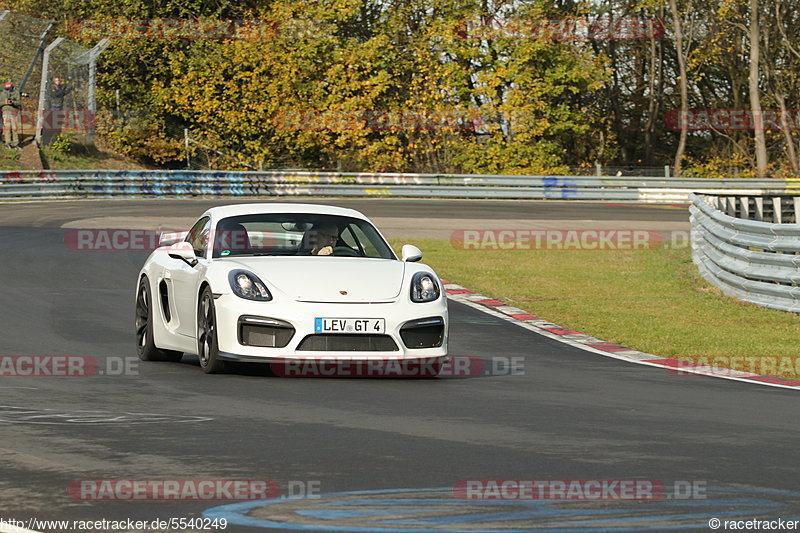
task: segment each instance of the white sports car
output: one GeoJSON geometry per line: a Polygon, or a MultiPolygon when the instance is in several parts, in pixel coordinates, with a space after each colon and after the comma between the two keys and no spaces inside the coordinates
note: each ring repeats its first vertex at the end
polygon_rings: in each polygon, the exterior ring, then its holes
{"type": "Polygon", "coordinates": [[[315,358],[370,361],[391,359],[435,365],[436,373],[447,354],[448,317],[447,302],[441,281],[429,266],[417,263],[423,255],[417,247],[405,244],[399,260],[378,230],[362,213],[349,209],[322,205],[276,203],[223,206],[207,210],[187,233],[162,234],[160,245],[148,258],[137,279],[135,326],[140,359],[179,361],[183,353],[197,354],[203,371],[210,373],[223,371],[225,361],[274,363],[315,358]]]}

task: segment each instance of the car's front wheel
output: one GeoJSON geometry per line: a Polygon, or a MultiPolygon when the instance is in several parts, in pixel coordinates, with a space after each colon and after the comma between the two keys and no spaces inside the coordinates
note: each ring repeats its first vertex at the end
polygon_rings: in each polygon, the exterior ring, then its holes
{"type": "Polygon", "coordinates": [[[201,295],[198,306],[197,327],[198,356],[202,370],[207,373],[218,373],[223,371],[225,364],[219,357],[216,320],[213,293],[209,287],[205,287],[201,295]]]}
{"type": "Polygon", "coordinates": [[[154,318],[151,292],[149,282],[147,278],[143,276],[140,281],[137,293],[135,313],[135,328],[137,343],[137,351],[140,359],[146,361],[170,361],[175,362],[180,361],[183,354],[179,351],[165,350],[159,349],[154,343],[153,324],[154,318]]]}

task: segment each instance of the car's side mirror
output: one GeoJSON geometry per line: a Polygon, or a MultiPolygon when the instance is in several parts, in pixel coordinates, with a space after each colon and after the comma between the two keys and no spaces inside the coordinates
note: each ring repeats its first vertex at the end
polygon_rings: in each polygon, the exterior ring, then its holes
{"type": "Polygon", "coordinates": [[[182,260],[191,266],[197,265],[197,260],[194,249],[191,243],[187,242],[180,242],[171,246],[168,253],[169,257],[182,260]]]}
{"type": "Polygon", "coordinates": [[[407,262],[416,262],[422,260],[422,253],[420,249],[413,245],[407,244],[402,247],[401,252],[402,261],[407,262]]]}

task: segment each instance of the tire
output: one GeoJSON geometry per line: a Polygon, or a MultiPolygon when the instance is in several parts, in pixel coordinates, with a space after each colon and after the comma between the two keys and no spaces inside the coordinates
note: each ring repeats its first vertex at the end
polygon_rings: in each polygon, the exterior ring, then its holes
{"type": "Polygon", "coordinates": [[[137,351],[139,359],[146,361],[163,361],[178,362],[182,357],[183,353],[178,351],[166,350],[160,349],[155,345],[153,331],[153,314],[151,289],[147,278],[143,276],[138,287],[135,310],[135,328],[137,343],[137,351]]]}
{"type": "Polygon", "coordinates": [[[210,374],[224,372],[225,365],[224,361],[219,358],[217,327],[213,294],[210,288],[207,285],[201,294],[198,305],[197,322],[197,333],[198,357],[201,367],[204,372],[210,374]]]}

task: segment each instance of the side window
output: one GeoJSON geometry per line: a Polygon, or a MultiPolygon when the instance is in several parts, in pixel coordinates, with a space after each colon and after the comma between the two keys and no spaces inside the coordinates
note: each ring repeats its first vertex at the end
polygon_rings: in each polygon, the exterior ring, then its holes
{"type": "Polygon", "coordinates": [[[210,217],[203,217],[193,226],[187,236],[186,241],[192,244],[196,257],[202,257],[207,249],[209,244],[210,226],[210,217]]]}

